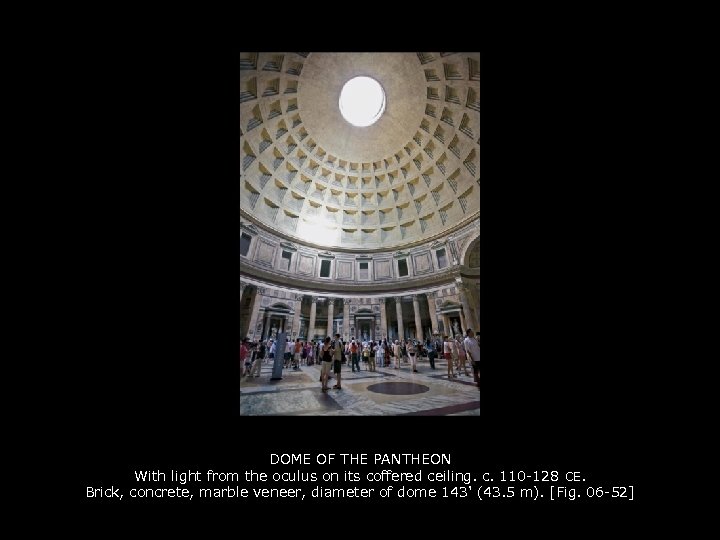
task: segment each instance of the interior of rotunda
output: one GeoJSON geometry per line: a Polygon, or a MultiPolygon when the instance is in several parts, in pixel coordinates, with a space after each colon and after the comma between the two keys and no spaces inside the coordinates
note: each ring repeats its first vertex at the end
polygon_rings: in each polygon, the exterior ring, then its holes
{"type": "Polygon", "coordinates": [[[240,52],[240,338],[247,338],[245,359],[241,348],[240,415],[480,415],[479,369],[475,374],[465,339],[470,329],[480,338],[480,53],[268,53],[240,52]],[[333,370],[328,392],[321,387],[321,363],[308,347],[339,333],[345,355],[339,381],[333,370]],[[289,360],[280,352],[269,359],[270,348],[289,343],[289,360]],[[358,367],[351,361],[350,346],[354,340],[359,352],[358,367]],[[383,347],[372,363],[362,350],[383,347]],[[401,346],[400,359],[387,357],[395,342],[401,346]],[[295,359],[295,342],[302,353],[295,359]],[[449,340],[451,355],[444,355],[449,340]]]}

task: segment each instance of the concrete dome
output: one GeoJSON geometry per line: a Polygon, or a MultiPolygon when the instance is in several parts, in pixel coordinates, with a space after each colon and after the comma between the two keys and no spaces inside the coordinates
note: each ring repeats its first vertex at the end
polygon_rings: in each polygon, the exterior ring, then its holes
{"type": "Polygon", "coordinates": [[[405,247],[458,229],[479,218],[479,53],[240,53],[241,217],[291,240],[315,247],[342,248],[367,251],[405,247]],[[340,91],[347,81],[357,76],[368,76],[379,82],[385,93],[385,110],[378,120],[368,127],[355,127],[344,119],[338,106],[340,91]]]}

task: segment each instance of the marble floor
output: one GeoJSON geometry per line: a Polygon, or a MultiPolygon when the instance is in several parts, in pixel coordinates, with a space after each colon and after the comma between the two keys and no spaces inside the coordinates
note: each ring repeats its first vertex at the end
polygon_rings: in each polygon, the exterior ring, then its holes
{"type": "Polygon", "coordinates": [[[283,369],[282,380],[271,380],[272,365],[267,359],[262,366],[260,377],[244,378],[240,383],[240,414],[244,416],[272,415],[375,416],[381,415],[480,416],[480,392],[473,379],[472,369],[468,368],[469,377],[456,371],[457,377],[448,380],[446,360],[436,360],[434,371],[426,358],[418,362],[418,373],[413,373],[409,364],[402,364],[399,369],[377,367],[377,371],[369,372],[365,363],[361,371],[353,373],[349,366],[343,364],[341,376],[341,390],[331,389],[336,383],[334,377],[329,383],[331,388],[326,394],[321,391],[320,366],[301,366],[299,370],[283,369]]]}

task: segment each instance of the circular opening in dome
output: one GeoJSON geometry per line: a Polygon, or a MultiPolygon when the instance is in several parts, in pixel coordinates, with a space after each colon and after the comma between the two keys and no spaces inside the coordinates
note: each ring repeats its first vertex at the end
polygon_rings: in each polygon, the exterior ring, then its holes
{"type": "Polygon", "coordinates": [[[369,77],[362,76],[350,79],[343,87],[340,94],[339,105],[342,116],[351,124],[358,127],[367,127],[376,122],[384,112],[386,103],[384,90],[377,81],[369,77]]]}

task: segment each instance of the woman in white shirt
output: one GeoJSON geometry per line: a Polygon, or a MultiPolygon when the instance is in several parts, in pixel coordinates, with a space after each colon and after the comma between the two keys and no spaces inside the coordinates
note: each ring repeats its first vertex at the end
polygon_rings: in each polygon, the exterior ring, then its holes
{"type": "Polygon", "coordinates": [[[393,351],[395,362],[395,369],[399,369],[400,365],[401,349],[401,347],[398,340],[396,340],[393,346],[393,351]]]}
{"type": "Polygon", "coordinates": [[[407,345],[407,352],[409,356],[412,367],[413,373],[417,373],[416,355],[417,351],[416,347],[413,341],[409,341],[407,345]]]}
{"type": "Polygon", "coordinates": [[[375,347],[375,351],[377,362],[378,363],[380,367],[384,367],[384,349],[383,345],[379,342],[378,342],[375,347]]]}

